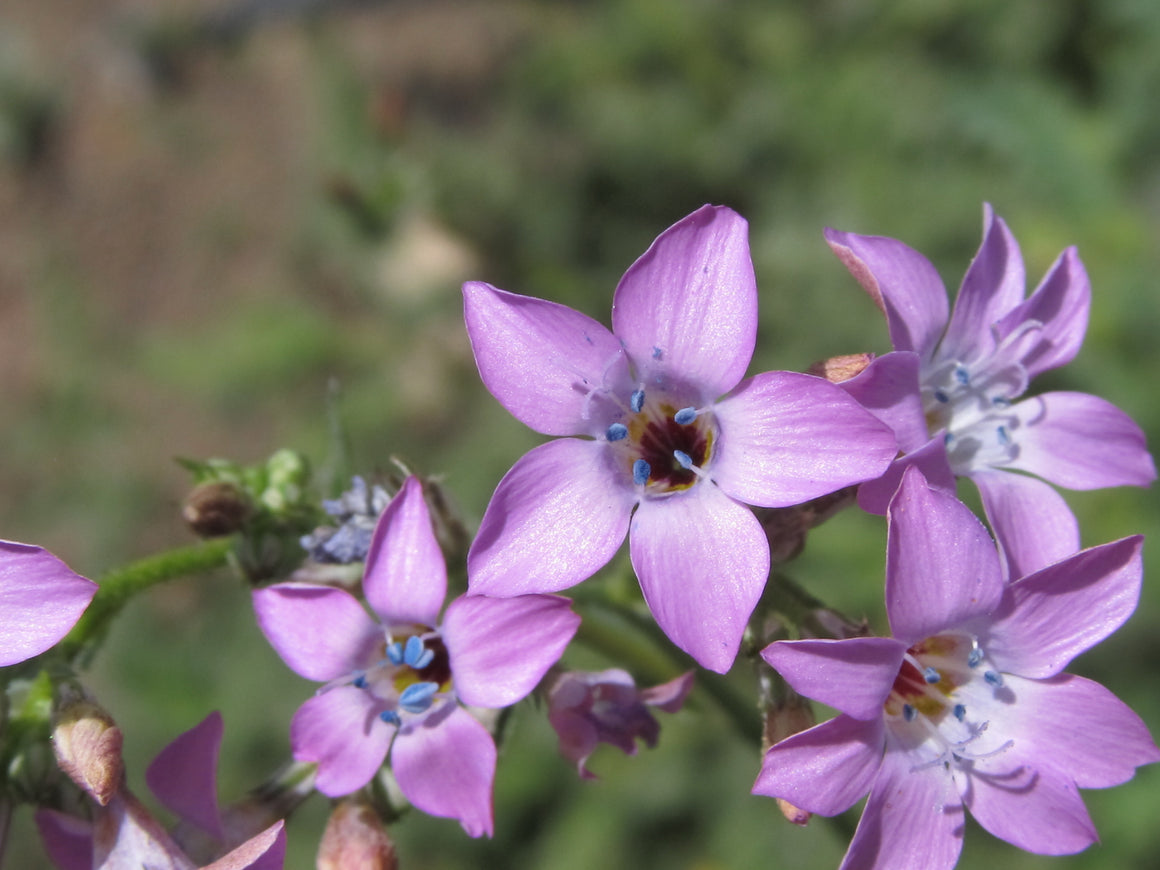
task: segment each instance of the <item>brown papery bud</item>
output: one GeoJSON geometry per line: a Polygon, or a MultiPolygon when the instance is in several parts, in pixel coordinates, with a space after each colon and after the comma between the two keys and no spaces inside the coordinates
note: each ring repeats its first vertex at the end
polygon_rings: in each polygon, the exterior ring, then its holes
{"type": "Polygon", "coordinates": [[[106,806],[123,783],[122,733],[113,720],[101,707],[86,699],[66,702],[58,714],[53,733],[53,748],[59,766],[76,784],[102,806],[106,806]]]}
{"type": "Polygon", "coordinates": [[[343,870],[347,868],[359,868],[363,870],[398,870],[398,861],[394,846],[381,821],[369,805],[354,799],[344,799],[335,806],[329,819],[320,844],[316,862],[317,870],[343,870]]]}
{"type": "Polygon", "coordinates": [[[251,506],[246,496],[238,486],[226,481],[211,481],[199,485],[188,495],[182,509],[182,515],[191,530],[200,538],[212,538],[231,534],[240,530],[251,513],[251,506]]]}
{"type": "Polygon", "coordinates": [[[850,379],[861,373],[874,359],[875,355],[871,353],[858,353],[832,357],[813,364],[806,372],[824,378],[832,383],[839,383],[850,379]]]}

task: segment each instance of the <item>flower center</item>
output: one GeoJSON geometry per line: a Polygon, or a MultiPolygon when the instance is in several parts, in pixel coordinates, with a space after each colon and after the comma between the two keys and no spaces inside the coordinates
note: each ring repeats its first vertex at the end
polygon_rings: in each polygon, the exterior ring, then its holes
{"type": "Polygon", "coordinates": [[[607,427],[605,437],[613,452],[617,466],[630,476],[634,486],[653,496],[661,496],[688,489],[694,485],[710,463],[717,432],[716,423],[711,411],[684,404],[659,390],[646,392],[642,387],[632,392],[620,418],[607,427]]]}
{"type": "Polygon", "coordinates": [[[439,633],[416,626],[410,631],[387,631],[381,658],[373,664],[322,687],[320,692],[341,685],[351,685],[366,692],[373,698],[381,721],[398,726],[404,724],[406,719],[424,716],[441,695],[446,697],[451,690],[451,675],[449,655],[439,633]]]}
{"type": "Polygon", "coordinates": [[[992,667],[975,636],[957,633],[943,633],[927,639],[909,648],[884,706],[888,727],[898,740],[927,758],[921,767],[937,764],[958,764],[998,754],[1013,745],[1009,740],[982,753],[972,746],[988,728],[988,721],[980,720],[970,701],[1004,690],[1002,674],[992,667]]]}

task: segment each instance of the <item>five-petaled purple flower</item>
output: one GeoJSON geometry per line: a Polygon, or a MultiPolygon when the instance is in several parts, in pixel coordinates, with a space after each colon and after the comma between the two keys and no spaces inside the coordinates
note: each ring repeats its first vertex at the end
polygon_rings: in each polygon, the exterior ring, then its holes
{"type": "Polygon", "coordinates": [[[543,435],[563,436],[525,454],[498,484],[468,557],[469,591],[503,596],[564,589],[584,580],[608,562],[628,535],[631,560],[650,610],[669,638],[707,668],[724,673],[734,660],[748,618],[763,589],[769,569],[769,547],[758,521],[745,505],[790,506],[880,475],[898,451],[893,433],[830,382],[800,373],[768,372],[742,381],[754,349],[757,321],[757,292],[744,219],[728,208],[704,206],[665,231],[623,277],[614,294],[611,331],[589,317],[560,304],[505,292],[476,281],[464,285],[466,325],[480,373],[487,388],[514,416],[543,435]]]}
{"type": "Polygon", "coordinates": [[[458,704],[494,708],[509,706],[527,695],[561,654],[580,624],[567,599],[549,595],[528,595],[510,599],[459,597],[446,608],[441,628],[436,621],[447,589],[446,570],[418,480],[410,476],[381,516],[372,539],[363,584],[365,599],[380,621],[373,620],[355,597],[342,589],[301,583],[281,583],[253,593],[259,625],[279,655],[301,676],[328,683],[296,712],[291,725],[291,745],[296,760],[318,763],[316,789],[333,797],[352,792],[369,783],[390,751],[391,768],[404,795],[418,808],[432,815],[457,818],[471,836],[493,833],[492,790],[496,759],[495,743],[486,728],[458,704]]]}
{"type": "Polygon", "coordinates": [[[622,669],[611,669],[599,672],[562,672],[548,688],[548,720],[559,736],[561,754],[576,764],[581,778],[595,778],[585,764],[599,742],[611,744],[629,755],[636,755],[636,739],[640,737],[651,749],[657,745],[660,727],[649,709],[650,706],[672,714],[680,709],[693,685],[693,672],[688,672],[663,684],[645,689],[638,689],[631,675],[622,669]]]}
{"type": "Polygon", "coordinates": [[[1139,535],[1089,549],[1007,584],[996,549],[980,522],[957,499],[929,487],[918,469],[908,469],[889,509],[886,602],[893,638],[786,641],[771,644],[761,654],[798,692],[837,709],[842,715],[781,741],[767,752],[753,792],[782,798],[807,811],[830,816],[844,811],[869,791],[870,796],[842,867],[937,870],[954,866],[961,848],[964,806],[989,832],[1025,850],[1043,854],[1068,854],[1087,848],[1097,836],[1077,789],[1109,787],[1130,780],[1137,766],[1160,760],[1160,754],[1139,717],[1101,685],[1061,671],[1071,659],[1113,633],[1136,608],[1142,576],[1139,535]]]}
{"type": "Polygon", "coordinates": [[[918,464],[932,485],[953,491],[954,476],[970,477],[979,489],[988,519],[1014,576],[1022,576],[1077,551],[1080,545],[1077,521],[1061,496],[1043,480],[1066,488],[1083,490],[1122,485],[1147,485],[1157,476],[1141,430],[1124,412],[1099,397],[1075,392],[1051,392],[1015,402],[1036,375],[1069,362],[1081,348],[1090,309],[1090,283],[1074,247],[1064,251],[1031,296],[1025,299],[1024,267],[1017,243],[1003,221],[984,208],[984,238],[949,314],[944,285],[928,259],[898,240],[826,230],[829,245],[885,313],[895,351],[843,386],[894,428],[905,456],[881,479],[862,486],[858,501],[867,510],[883,513],[906,465],[918,464]]]}
{"type": "Polygon", "coordinates": [[[44,549],[28,544],[0,541],[0,666],[9,666],[23,661],[50,649],[71,630],[88,606],[97,591],[97,584],[73,572],[65,563],[44,549]]]}

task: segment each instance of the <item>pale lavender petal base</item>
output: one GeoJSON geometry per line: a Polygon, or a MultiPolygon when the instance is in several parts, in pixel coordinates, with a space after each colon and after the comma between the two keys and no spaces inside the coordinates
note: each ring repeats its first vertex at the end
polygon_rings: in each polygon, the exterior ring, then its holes
{"type": "Polygon", "coordinates": [[[700,482],[688,491],[665,499],[645,499],[633,516],[630,538],[630,557],[646,600],[656,620],[668,637],[705,667],[723,674],[732,665],[749,617],[764,588],[769,568],[769,547],[762,528],[750,510],[729,498],[709,482],[700,482]]]}
{"type": "Polygon", "coordinates": [[[461,708],[451,706],[448,713],[441,711],[428,719],[424,725],[401,733],[392,752],[392,768],[403,793],[416,807],[431,815],[458,819],[469,836],[493,835],[492,791],[496,762],[496,746],[487,729],[461,708]]]}
{"type": "Polygon", "coordinates": [[[505,599],[473,596],[460,597],[449,606],[443,622],[443,636],[449,653],[456,694],[466,705],[498,708],[511,705],[527,696],[561,655],[579,627],[581,617],[570,610],[570,599],[549,595],[528,595],[505,599]]]}
{"type": "Polygon", "coordinates": [[[153,793],[164,806],[180,818],[195,825],[218,840],[223,840],[224,836],[217,798],[216,773],[223,730],[222,715],[215,711],[195,727],[180,735],[160,752],[146,770],[146,782],[153,793]]]}
{"type": "Polygon", "coordinates": [[[88,606],[97,590],[96,584],[74,572],[60,559],[40,547],[0,540],[0,667],[12,665],[37,655],[52,647],[70,631],[88,606]]]}
{"type": "Polygon", "coordinates": [[[307,700],[296,712],[291,722],[290,739],[294,760],[319,764],[315,785],[317,790],[331,797],[346,795],[367,784],[385,760],[395,728],[380,720],[367,692],[350,686],[343,686],[326,691],[307,700]]]}
{"type": "Polygon", "coordinates": [[[521,457],[500,482],[488,506],[468,556],[469,589],[472,593],[505,596],[563,590],[589,577],[608,562],[625,539],[635,495],[630,485],[617,486],[606,458],[606,443],[566,438],[543,444],[521,457]]]}

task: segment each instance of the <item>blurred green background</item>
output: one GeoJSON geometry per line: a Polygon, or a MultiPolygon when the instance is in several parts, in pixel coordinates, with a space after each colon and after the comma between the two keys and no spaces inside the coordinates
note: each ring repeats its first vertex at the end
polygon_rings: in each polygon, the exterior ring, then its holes
{"type": "MultiPolygon", "coordinates": [[[[479,383],[462,326],[458,284],[468,277],[570,304],[606,322],[615,281],[661,230],[704,202],[727,203],[748,217],[761,297],[761,332],[752,370],[801,369],[830,354],[889,349],[881,317],[822,241],[823,226],[893,236],[925,252],[954,289],[979,242],[982,203],[989,200],[1019,238],[1033,284],[1065,246],[1077,244],[1094,284],[1091,326],[1081,357],[1035,387],[1096,392],[1128,410],[1160,445],[1160,404],[1154,399],[1160,320],[1160,6],[1148,0],[966,0],[962,3],[738,0],[278,2],[7,0],[0,16],[0,535],[45,545],[87,575],[191,539],[179,516],[188,478],[172,458],[222,456],[254,463],[284,445],[310,454],[326,487],[336,474],[327,404],[333,384],[355,471],[387,470],[392,454],[444,479],[470,523],[477,521],[499,476],[539,438],[505,414],[479,383]]],[[[631,759],[602,749],[591,762],[601,781],[581,784],[560,758],[540,710],[522,709],[500,760],[495,840],[471,842],[453,822],[412,815],[394,829],[405,868],[824,868],[837,866],[846,841],[822,821],[800,830],[783,822],[773,801],[748,795],[760,759],[698,695],[690,712],[664,718],[661,747],[631,759]]],[[[133,602],[88,681],[125,731],[131,784],[142,793],[144,765],[172,737],[218,708],[226,719],[220,793],[233,799],[286,757],[288,717],[314,687],[289,672],[256,632],[245,590],[227,576],[177,582],[133,602]]],[[[961,868],[1153,868],[1160,848],[1160,772],[1147,768],[1125,787],[1085,795],[1104,842],[1074,858],[1025,856],[971,825],[961,868]]],[[[818,530],[793,575],[829,602],[881,625],[882,522],[851,513],[818,530]]],[[[1139,612],[1115,637],[1072,667],[1107,684],[1159,729],[1160,591],[1150,577],[1139,612]]],[[[1154,489],[1068,494],[1088,545],[1159,528],[1160,509],[1154,489]]],[[[291,867],[310,867],[327,806],[316,798],[291,822],[291,867]]],[[[16,816],[7,867],[44,868],[28,811],[16,816]]],[[[1148,541],[1145,564],[1160,564],[1156,540],[1148,541]]]]}

